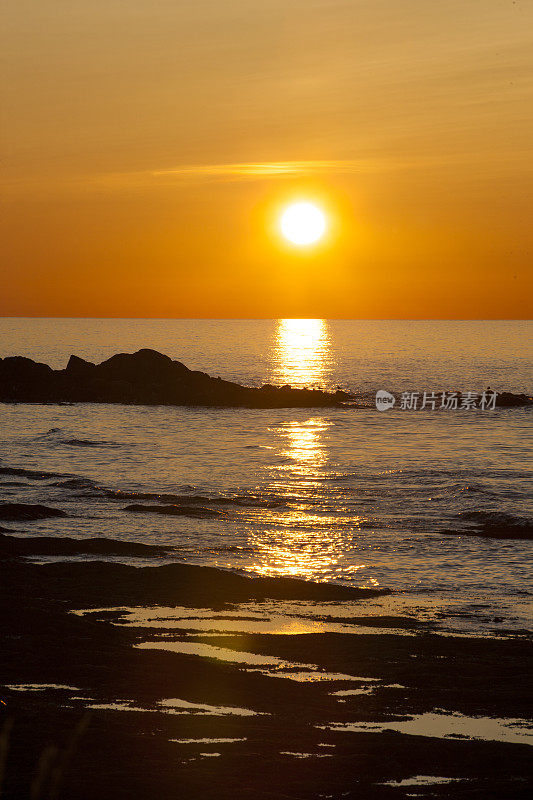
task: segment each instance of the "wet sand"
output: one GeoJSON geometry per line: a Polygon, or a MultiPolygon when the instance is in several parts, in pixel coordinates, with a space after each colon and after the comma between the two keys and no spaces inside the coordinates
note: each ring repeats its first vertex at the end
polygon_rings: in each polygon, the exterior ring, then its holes
{"type": "Polygon", "coordinates": [[[0,713],[5,725],[1,747],[7,751],[3,781],[4,798],[120,798],[398,798],[411,797],[526,798],[531,793],[533,731],[523,720],[531,715],[531,638],[528,634],[491,637],[444,635],[436,625],[410,616],[364,613],[380,596],[378,592],[286,579],[252,579],[215,569],[177,564],[158,565],[163,549],[102,540],[14,538],[7,531],[0,539],[2,655],[0,666],[0,713]],[[102,561],[32,563],[31,557],[73,556],[140,556],[155,565],[141,567],[102,561]]]}

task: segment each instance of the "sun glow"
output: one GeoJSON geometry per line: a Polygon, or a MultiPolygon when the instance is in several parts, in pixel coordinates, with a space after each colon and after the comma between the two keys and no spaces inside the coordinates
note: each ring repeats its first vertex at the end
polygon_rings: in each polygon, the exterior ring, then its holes
{"type": "Polygon", "coordinates": [[[286,208],[282,214],[280,222],[281,231],[285,239],[298,246],[304,246],[314,244],[322,238],[327,228],[327,223],[325,214],[319,207],[309,202],[298,202],[290,205],[286,208]]]}

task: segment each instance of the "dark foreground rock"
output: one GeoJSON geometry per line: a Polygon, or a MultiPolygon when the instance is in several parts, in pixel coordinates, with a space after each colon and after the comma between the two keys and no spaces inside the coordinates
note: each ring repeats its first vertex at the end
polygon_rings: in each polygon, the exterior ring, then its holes
{"type": "Polygon", "coordinates": [[[533,405],[533,398],[525,394],[521,393],[502,392],[498,394],[496,405],[502,407],[516,407],[533,405]]]}
{"type": "Polygon", "coordinates": [[[139,557],[163,556],[168,554],[174,548],[162,546],[148,545],[140,543],[119,541],[105,538],[91,538],[81,539],[59,536],[52,537],[40,536],[25,537],[2,534],[13,532],[6,529],[0,528],[0,559],[9,559],[21,556],[70,556],[89,555],[139,557]]]}
{"type": "MultiPolygon", "coordinates": [[[[479,718],[480,734],[487,717],[516,718],[524,716],[531,693],[531,641],[442,636],[425,631],[407,636],[385,631],[381,635],[299,632],[202,635],[198,630],[134,628],[125,623],[126,610],[109,606],[192,605],[191,615],[204,614],[217,605],[232,620],[231,602],[258,597],[305,597],[317,590],[323,597],[334,587],[289,580],[254,580],[212,569],[177,565],[137,569],[118,564],[78,563],[38,565],[15,559],[0,563],[0,627],[2,638],[0,669],[0,739],[3,754],[2,799],[121,800],[325,800],[403,800],[410,797],[438,797],[453,800],[530,800],[532,785],[531,747],[524,744],[400,733],[386,728],[392,721],[442,708],[479,718]],[[295,681],[224,660],[138,646],[152,637],[263,655],[340,675],[340,680],[295,681]],[[442,777],[444,783],[426,787],[402,783],[417,775],[442,777]],[[344,721],[371,720],[379,730],[344,731],[344,721]],[[362,692],[341,697],[333,693],[348,686],[359,686],[362,692]],[[94,607],[84,616],[72,615],[70,609],[94,607]],[[175,697],[186,705],[171,706],[175,697]]],[[[346,595],[364,611],[364,598],[345,588],[346,595]]],[[[299,606],[301,614],[322,613],[323,607],[299,606]]],[[[383,618],[381,622],[398,627],[398,620],[383,618]]],[[[163,627],[169,608],[160,608],[163,627]]]]}
{"type": "Polygon", "coordinates": [[[209,518],[225,516],[224,512],[202,507],[196,507],[192,505],[182,505],[170,504],[161,506],[137,504],[132,504],[125,507],[124,510],[136,513],[152,513],[169,516],[186,516],[196,518],[209,518]]]}
{"type": "Polygon", "coordinates": [[[447,529],[442,532],[447,535],[468,536],[475,536],[496,539],[520,539],[533,540],[533,520],[529,518],[516,516],[511,514],[501,512],[471,511],[460,513],[458,517],[463,527],[456,529],[447,529]]]}
{"type": "MultiPolygon", "coordinates": [[[[214,568],[175,563],[160,566],[140,567],[106,562],[93,561],[86,563],[52,563],[30,569],[27,564],[10,563],[3,576],[4,586],[16,587],[22,581],[29,593],[39,597],[44,582],[51,581],[56,599],[71,603],[75,607],[134,605],[172,605],[202,603],[210,605],[222,605],[227,602],[246,602],[252,600],[274,600],[351,601],[387,594],[387,590],[376,590],[314,582],[290,578],[253,578],[214,568]]],[[[40,547],[37,538],[31,537],[26,545],[9,543],[15,548],[20,547],[21,555],[40,554],[59,554],[74,550],[73,540],[65,547],[58,541],[55,553],[51,541],[47,546],[47,550],[40,547]]],[[[140,546],[131,544],[129,555],[151,555],[147,545],[141,552],[140,546]]],[[[77,553],[85,553],[83,540],[77,540],[77,553]]],[[[121,543],[114,541],[115,551],[119,553],[121,543]]],[[[108,539],[106,555],[111,555],[108,539]]],[[[125,545],[121,554],[127,555],[125,545]]]]}
{"type": "Polygon", "coordinates": [[[240,407],[263,408],[292,407],[326,407],[337,406],[352,396],[342,391],[331,393],[318,390],[294,389],[289,386],[278,387],[267,385],[260,388],[251,388],[210,376],[203,372],[190,370],[183,364],[153,350],[143,349],[133,354],[118,354],[97,365],[72,355],[65,370],[54,370],[47,365],[22,357],[11,357],[0,359],[0,402],[73,402],[240,407]]]}
{"type": "Polygon", "coordinates": [[[24,477],[33,480],[48,480],[57,477],[64,477],[63,473],[58,473],[10,467],[0,467],[0,476],[4,475],[9,476],[24,477]]]}
{"type": "Polygon", "coordinates": [[[66,517],[67,515],[64,511],[39,504],[26,504],[20,503],[0,502],[0,519],[12,521],[29,521],[38,520],[56,517],[66,517]]]}

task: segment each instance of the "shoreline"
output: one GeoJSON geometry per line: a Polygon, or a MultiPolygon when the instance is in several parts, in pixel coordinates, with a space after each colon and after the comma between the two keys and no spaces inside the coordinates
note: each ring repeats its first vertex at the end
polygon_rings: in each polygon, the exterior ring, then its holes
{"type": "MultiPolygon", "coordinates": [[[[528,708],[528,665],[533,663],[532,637],[490,638],[442,636],[430,626],[413,623],[400,630],[401,620],[377,616],[378,632],[335,632],[313,630],[313,624],[324,617],[321,602],[352,627],[365,623],[365,605],[380,593],[283,578],[246,578],[225,571],[182,564],[138,568],[109,562],[64,562],[42,565],[27,561],[36,537],[24,538],[24,554],[3,551],[0,566],[3,654],[0,664],[1,715],[12,722],[4,788],[6,798],[25,797],[46,746],[55,748],[49,771],[41,776],[44,798],[60,768],[59,797],[77,798],[156,797],[255,798],[263,781],[262,798],[315,798],[326,792],[332,797],[403,798],[413,792],[413,776],[433,776],[445,797],[526,798],[533,782],[528,730],[519,722],[528,708]],[[273,633],[259,632],[268,617],[274,622],[273,633]],[[304,628],[279,629],[280,621],[304,628]],[[346,618],[346,602],[358,612],[346,618]]],[[[102,539],[100,549],[127,546],[102,539]]]]}

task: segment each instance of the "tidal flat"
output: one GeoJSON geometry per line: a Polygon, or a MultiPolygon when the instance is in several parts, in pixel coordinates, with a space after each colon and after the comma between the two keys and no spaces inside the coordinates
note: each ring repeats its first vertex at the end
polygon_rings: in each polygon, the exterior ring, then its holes
{"type": "MultiPolygon", "coordinates": [[[[281,578],[252,578],[213,568],[159,563],[160,548],[143,547],[143,566],[94,560],[90,540],[69,540],[67,551],[71,557],[78,541],[78,561],[34,561],[31,552],[40,553],[39,537],[19,538],[3,533],[0,566],[2,645],[0,688],[4,761],[2,789],[5,798],[176,798],[396,798],[411,797],[528,798],[532,784],[531,670],[533,650],[530,632],[453,633],[440,617],[420,614],[388,592],[281,578]]],[[[108,541],[109,552],[127,553],[127,544],[108,541]]],[[[57,553],[64,557],[66,544],[57,538],[57,553]]],[[[53,542],[44,543],[48,558],[53,554],[53,542]]]]}

